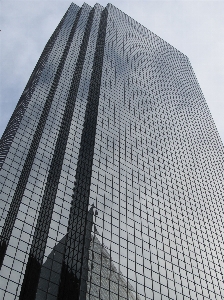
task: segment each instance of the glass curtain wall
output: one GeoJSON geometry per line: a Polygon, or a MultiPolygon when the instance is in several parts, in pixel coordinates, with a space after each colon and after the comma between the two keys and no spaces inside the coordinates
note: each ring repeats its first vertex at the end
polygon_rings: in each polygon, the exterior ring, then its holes
{"type": "Polygon", "coordinates": [[[111,299],[202,300],[206,299],[222,300],[224,296],[223,279],[223,170],[223,146],[203,95],[188,58],[179,51],[112,5],[91,7],[84,3],[81,8],[72,3],[46,46],[3,135],[0,147],[1,179],[1,211],[0,261],[1,267],[0,298],[5,300],[80,299],[111,299]]]}

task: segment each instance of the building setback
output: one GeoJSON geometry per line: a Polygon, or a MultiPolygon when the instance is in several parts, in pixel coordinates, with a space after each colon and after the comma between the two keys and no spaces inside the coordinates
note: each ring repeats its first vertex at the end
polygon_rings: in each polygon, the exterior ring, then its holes
{"type": "Polygon", "coordinates": [[[48,42],[28,82],[2,137],[0,144],[1,206],[0,264],[1,268],[0,299],[9,300],[45,300],[106,299],[205,300],[222,300],[224,295],[223,255],[224,251],[223,234],[223,146],[211,115],[188,58],[169,44],[110,4],[104,8],[97,3],[93,8],[84,3],[81,8],[72,3],[48,42]]]}

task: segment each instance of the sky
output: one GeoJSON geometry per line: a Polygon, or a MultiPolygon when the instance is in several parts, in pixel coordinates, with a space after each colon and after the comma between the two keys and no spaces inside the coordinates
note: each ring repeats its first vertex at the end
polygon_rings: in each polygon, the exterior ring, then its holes
{"type": "MultiPolygon", "coordinates": [[[[224,122],[223,118],[224,106],[224,21],[223,15],[224,9],[224,0],[217,1],[193,0],[163,0],[110,0],[111,3],[189,57],[191,63],[221,138],[224,144],[224,122]]],[[[8,0],[0,0],[0,43],[1,47],[0,54],[0,134],[1,137],[18,101],[46,43],[63,16],[72,1],[50,0],[41,1],[29,0],[25,1],[21,0],[12,1],[8,0]]],[[[96,1],[86,0],[85,2],[92,6],[96,3],[96,1]]],[[[84,1],[75,0],[74,3],[81,6],[84,1]]],[[[109,2],[102,0],[97,2],[104,6],[109,2]]]]}

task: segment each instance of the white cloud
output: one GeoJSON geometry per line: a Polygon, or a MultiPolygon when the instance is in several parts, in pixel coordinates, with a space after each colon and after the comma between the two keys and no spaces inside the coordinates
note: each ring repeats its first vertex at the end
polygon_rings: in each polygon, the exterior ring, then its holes
{"type": "MultiPolygon", "coordinates": [[[[224,21],[223,17],[224,5],[223,1],[180,1],[121,0],[110,0],[111,3],[152,31],[189,57],[194,70],[212,114],[222,140],[224,141],[224,125],[221,115],[224,110],[224,101],[223,97],[224,91],[224,41],[224,21]]],[[[47,41],[67,9],[71,2],[58,0],[51,1],[47,0],[43,1],[18,1],[3,0],[1,3],[1,54],[1,112],[0,135],[2,134],[20,96],[39,57],[47,41]]],[[[84,1],[92,6],[96,3],[94,0],[84,1]]],[[[101,5],[106,6],[107,1],[102,0],[98,1],[101,5]]],[[[83,1],[78,0],[73,2],[81,6],[83,1]]]]}

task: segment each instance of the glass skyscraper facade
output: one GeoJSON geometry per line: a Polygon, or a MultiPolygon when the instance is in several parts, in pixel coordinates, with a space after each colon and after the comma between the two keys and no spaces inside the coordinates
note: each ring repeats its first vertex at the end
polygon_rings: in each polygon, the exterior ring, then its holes
{"type": "Polygon", "coordinates": [[[224,156],[223,145],[188,58],[169,44],[110,4],[104,8],[97,3],[93,8],[84,3],[82,7],[71,4],[46,46],[28,82],[0,142],[1,208],[0,264],[1,268],[0,299],[9,300],[45,300],[106,299],[205,300],[224,300],[224,278],[223,255],[224,251],[223,206],[223,170],[224,156]]]}

